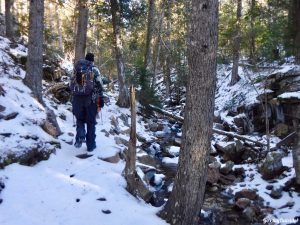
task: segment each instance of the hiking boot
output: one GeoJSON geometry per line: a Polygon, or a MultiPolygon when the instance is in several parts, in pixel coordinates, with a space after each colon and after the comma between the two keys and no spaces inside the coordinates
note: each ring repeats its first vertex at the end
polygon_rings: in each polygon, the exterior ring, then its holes
{"type": "Polygon", "coordinates": [[[89,148],[87,148],[88,153],[89,152],[92,152],[96,147],[97,146],[93,146],[89,148]]]}
{"type": "Polygon", "coordinates": [[[84,139],[79,138],[78,141],[77,139],[74,145],[76,148],[80,148],[81,147],[84,140],[84,139]]]}

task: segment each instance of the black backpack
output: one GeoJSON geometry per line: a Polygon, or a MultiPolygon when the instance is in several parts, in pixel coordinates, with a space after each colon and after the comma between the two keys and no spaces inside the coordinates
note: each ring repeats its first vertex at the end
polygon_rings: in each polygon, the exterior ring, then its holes
{"type": "Polygon", "coordinates": [[[74,96],[82,96],[91,95],[94,89],[94,79],[93,66],[92,62],[89,61],[84,59],[82,59],[75,63],[74,70],[74,74],[72,78],[71,77],[70,88],[74,96]]]}

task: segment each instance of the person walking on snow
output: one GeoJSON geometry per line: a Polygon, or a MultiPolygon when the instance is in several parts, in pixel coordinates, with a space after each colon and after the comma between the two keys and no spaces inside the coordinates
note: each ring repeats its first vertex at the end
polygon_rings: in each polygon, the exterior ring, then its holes
{"type": "Polygon", "coordinates": [[[90,53],[87,53],[85,59],[81,59],[75,63],[74,70],[75,75],[71,83],[70,87],[73,94],[72,104],[73,112],[76,118],[76,133],[75,142],[74,146],[77,148],[81,147],[84,140],[86,141],[87,151],[89,152],[93,151],[96,147],[96,136],[95,132],[96,118],[99,108],[104,108],[103,91],[103,85],[100,72],[98,68],[93,64],[94,60],[94,54],[90,53]],[[86,123],[86,129],[84,128],[86,123]]]}

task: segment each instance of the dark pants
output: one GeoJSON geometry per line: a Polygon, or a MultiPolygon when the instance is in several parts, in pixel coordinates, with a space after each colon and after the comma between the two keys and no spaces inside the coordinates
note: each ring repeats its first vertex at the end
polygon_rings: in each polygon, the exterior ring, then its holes
{"type": "Polygon", "coordinates": [[[86,144],[88,149],[94,149],[96,146],[95,137],[96,139],[95,130],[96,121],[97,109],[97,105],[91,101],[91,97],[87,96],[74,96],[72,103],[73,107],[73,112],[76,118],[76,130],[77,132],[76,137],[76,141],[86,139],[86,144]],[[86,130],[85,128],[85,124],[87,125],[86,130]]]}

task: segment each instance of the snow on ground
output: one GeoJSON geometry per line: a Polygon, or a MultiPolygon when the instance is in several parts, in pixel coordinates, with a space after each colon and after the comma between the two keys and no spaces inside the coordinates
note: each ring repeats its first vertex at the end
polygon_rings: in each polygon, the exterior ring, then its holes
{"type": "Polygon", "coordinates": [[[158,208],[155,208],[133,197],[125,190],[126,184],[125,179],[121,176],[124,166],[123,160],[116,164],[112,164],[99,159],[112,156],[123,149],[114,143],[113,137],[105,137],[105,134],[100,130],[104,129],[109,130],[110,126],[109,116],[113,115],[115,116],[126,110],[121,110],[113,104],[104,108],[102,112],[103,125],[101,119],[98,119],[97,132],[97,148],[93,153],[92,157],[85,159],[79,159],[75,155],[86,153],[86,147],[84,146],[79,149],[75,149],[74,146],[67,144],[62,140],[68,141],[72,138],[66,134],[70,132],[75,133],[75,127],[73,127],[72,114],[66,108],[69,106],[59,106],[56,113],[65,113],[67,120],[65,121],[58,119],[59,124],[64,134],[59,138],[62,148],[58,149],[56,154],[51,156],[49,160],[41,162],[32,167],[28,167],[17,164],[13,164],[0,171],[0,175],[4,180],[6,187],[1,194],[3,202],[0,206],[0,224],[11,225],[25,224],[38,225],[42,224],[45,225],[62,224],[66,225],[97,224],[117,225],[122,224],[127,225],[138,224],[160,225],[167,224],[154,214],[158,212],[158,208]],[[110,210],[112,214],[105,214],[106,210],[110,210]],[[99,201],[100,198],[105,198],[105,201],[99,201]]]}
{"type": "MultiPolygon", "coordinates": [[[[73,118],[69,104],[63,105],[56,105],[51,99],[45,98],[46,104],[55,111],[57,116],[64,115],[66,119],[56,118],[63,133],[56,141],[60,141],[61,149],[57,149],[56,154],[52,154],[48,160],[40,162],[32,167],[24,166],[14,163],[0,170],[0,181],[4,182],[5,187],[0,194],[0,199],[4,200],[0,205],[0,225],[51,225],[55,224],[72,225],[81,224],[96,225],[130,225],[134,224],[153,225],[166,225],[167,223],[155,215],[160,210],[140,200],[135,198],[126,191],[126,182],[122,174],[125,164],[122,160],[114,164],[101,160],[103,158],[114,156],[125,148],[116,144],[112,135],[107,138],[102,130],[110,131],[110,116],[118,117],[122,113],[129,115],[129,110],[118,108],[115,104],[114,96],[110,96],[111,104],[104,107],[97,122],[96,131],[96,138],[97,148],[89,158],[81,159],[75,156],[86,153],[86,148],[84,144],[79,150],[67,143],[73,140],[76,132],[73,122],[73,118]]],[[[39,125],[42,119],[46,117],[44,108],[34,99],[30,95],[30,91],[23,83],[24,71],[12,64],[13,62],[6,52],[10,49],[8,40],[0,38],[0,58],[10,67],[5,70],[0,65],[1,75],[0,83],[6,91],[5,97],[0,96],[0,104],[6,107],[4,115],[14,112],[18,112],[17,118],[9,120],[1,120],[0,133],[13,133],[10,137],[0,137],[0,156],[4,156],[8,151],[20,152],[31,147],[33,140],[21,138],[26,135],[39,137],[39,140],[45,142],[55,139],[44,132],[39,125]]],[[[121,131],[129,128],[120,122],[121,131]]],[[[143,136],[143,129],[139,127],[139,131],[143,136]]],[[[161,177],[156,177],[158,182],[161,177]]]]}
{"type": "MultiPolygon", "coordinates": [[[[271,218],[292,219],[300,215],[300,197],[298,193],[293,191],[287,192],[283,191],[281,199],[274,199],[270,196],[271,190],[267,190],[266,187],[271,184],[262,178],[261,175],[257,170],[257,166],[252,164],[245,164],[243,165],[235,165],[234,168],[238,168],[242,167],[245,169],[246,177],[244,181],[236,184],[228,188],[226,191],[234,194],[239,191],[245,188],[256,190],[259,196],[264,199],[264,204],[275,209],[273,215],[270,215],[266,218],[271,218]],[[283,207],[288,204],[294,204],[293,209],[288,209],[288,207],[283,207]]],[[[272,183],[275,189],[283,187],[286,182],[291,179],[295,175],[295,171],[293,167],[292,155],[290,151],[287,157],[283,158],[283,166],[287,166],[290,170],[283,173],[285,177],[281,179],[276,179],[274,183],[272,183]]]]}

